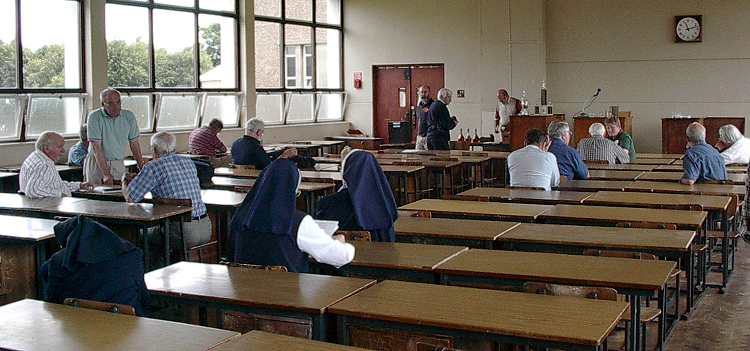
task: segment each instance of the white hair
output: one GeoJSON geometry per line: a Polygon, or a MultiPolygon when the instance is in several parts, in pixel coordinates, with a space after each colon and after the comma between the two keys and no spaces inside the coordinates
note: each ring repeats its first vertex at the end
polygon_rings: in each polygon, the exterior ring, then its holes
{"type": "Polygon", "coordinates": [[[446,88],[442,88],[438,91],[437,98],[437,99],[443,102],[444,102],[445,99],[449,97],[452,97],[452,92],[450,89],[446,88]]]}
{"type": "Polygon", "coordinates": [[[159,132],[151,136],[150,143],[151,147],[153,148],[155,152],[161,155],[169,154],[175,152],[176,144],[176,139],[174,135],[168,132],[159,132]]]}
{"type": "Polygon", "coordinates": [[[42,152],[47,148],[52,145],[54,141],[54,137],[63,138],[61,134],[51,131],[42,132],[35,142],[35,149],[42,152]]]}
{"type": "Polygon", "coordinates": [[[548,127],[548,133],[550,137],[553,137],[562,138],[563,134],[566,133],[570,132],[570,128],[568,122],[557,121],[556,122],[552,122],[548,127]]]}
{"type": "Polygon", "coordinates": [[[719,134],[719,140],[728,145],[731,145],[743,138],[742,134],[737,127],[731,124],[728,124],[721,127],[718,132],[719,134]]]}
{"type": "Polygon", "coordinates": [[[117,90],[113,88],[106,88],[100,92],[100,102],[103,102],[105,97],[111,94],[117,93],[116,94],[121,96],[121,93],[117,90]]]}
{"type": "Polygon", "coordinates": [[[589,127],[588,131],[591,136],[604,136],[605,132],[605,128],[603,124],[599,123],[594,123],[589,127]]]}
{"type": "Polygon", "coordinates": [[[706,132],[705,127],[699,123],[693,122],[688,126],[686,130],[686,134],[688,141],[695,144],[705,142],[706,132]]]}
{"type": "Polygon", "coordinates": [[[256,132],[263,131],[265,127],[265,125],[264,121],[259,118],[252,118],[248,120],[247,119],[245,129],[247,134],[255,133],[256,132]]]}

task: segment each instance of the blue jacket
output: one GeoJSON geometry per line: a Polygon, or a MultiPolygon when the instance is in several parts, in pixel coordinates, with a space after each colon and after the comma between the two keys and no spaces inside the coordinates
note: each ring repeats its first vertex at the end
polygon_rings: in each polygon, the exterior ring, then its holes
{"type": "Polygon", "coordinates": [[[560,138],[552,138],[552,142],[548,150],[550,153],[554,154],[557,160],[558,168],[561,176],[565,176],[568,180],[584,180],[588,178],[588,169],[577,150],[564,143],[560,138]]]}

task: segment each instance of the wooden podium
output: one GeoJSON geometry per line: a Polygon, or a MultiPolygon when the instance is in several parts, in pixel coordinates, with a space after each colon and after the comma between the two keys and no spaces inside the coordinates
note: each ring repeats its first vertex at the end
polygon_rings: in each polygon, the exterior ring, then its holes
{"type": "MultiPolygon", "coordinates": [[[[575,148],[580,140],[590,137],[588,130],[591,125],[595,123],[600,123],[604,124],[605,117],[599,116],[593,116],[589,117],[573,117],[573,141],[570,145],[575,148]]],[[[618,115],[622,129],[632,136],[633,117],[630,111],[620,111],[618,115]]]]}
{"type": "Polygon", "coordinates": [[[527,131],[535,128],[540,129],[546,132],[549,124],[554,121],[565,121],[565,114],[554,114],[552,115],[533,115],[525,116],[513,115],[509,117],[509,125],[510,139],[509,143],[511,152],[512,151],[525,147],[525,139],[527,131]]]}
{"type": "Polygon", "coordinates": [[[712,146],[718,141],[718,131],[721,126],[728,124],[734,125],[745,135],[745,117],[725,117],[720,117],[677,118],[662,118],[662,153],[676,153],[681,154],[685,152],[687,140],[685,130],[690,123],[697,122],[703,124],[706,129],[706,142],[712,146]]]}

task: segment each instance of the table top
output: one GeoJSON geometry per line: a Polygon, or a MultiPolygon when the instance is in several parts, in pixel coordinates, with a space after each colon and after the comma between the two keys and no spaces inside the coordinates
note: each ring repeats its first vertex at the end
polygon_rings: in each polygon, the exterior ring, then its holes
{"type": "MultiPolygon", "coordinates": [[[[252,188],[255,182],[255,179],[243,178],[235,178],[215,176],[216,177],[212,177],[212,182],[214,186],[221,187],[231,187],[252,188]]],[[[304,192],[325,190],[331,188],[335,188],[335,185],[332,183],[324,183],[306,182],[302,182],[300,186],[300,191],[304,192]]]]}
{"type": "Polygon", "coordinates": [[[383,138],[366,136],[334,136],[330,137],[326,137],[331,140],[354,141],[381,141],[385,140],[383,138]]]}
{"type": "Polygon", "coordinates": [[[384,281],[331,307],[329,311],[335,314],[402,323],[429,326],[449,329],[586,345],[600,345],[615,326],[627,307],[627,303],[562,296],[553,296],[451,286],[394,281],[384,281]]]}
{"type": "Polygon", "coordinates": [[[595,170],[591,169],[593,170],[589,170],[589,180],[628,180],[632,181],[634,180],[643,174],[643,171],[611,170],[595,170]]]}
{"type": "Polygon", "coordinates": [[[183,261],[148,273],[144,277],[150,293],[195,300],[217,302],[245,306],[300,311],[307,313],[322,314],[327,307],[375,283],[374,280],[285,272],[279,272],[233,267],[222,265],[195,263],[183,261]]]}
{"type": "Polygon", "coordinates": [[[264,147],[265,148],[293,148],[305,150],[308,149],[318,149],[322,147],[322,145],[315,144],[299,143],[300,144],[294,143],[276,143],[272,144],[263,145],[264,147]]]}
{"type": "Polygon", "coordinates": [[[592,193],[573,191],[550,191],[526,189],[479,187],[468,190],[458,194],[458,197],[464,200],[482,200],[529,203],[552,204],[564,203],[579,204],[592,193]]]}
{"type": "Polygon", "coordinates": [[[41,211],[49,208],[53,208],[67,204],[83,201],[84,199],[71,197],[53,198],[47,198],[33,199],[19,194],[9,193],[0,193],[0,209],[21,210],[32,210],[41,211]]]}
{"type": "Polygon", "coordinates": [[[262,170],[260,170],[253,168],[241,168],[219,167],[214,169],[214,176],[222,176],[244,178],[258,178],[262,170]]]}
{"type": "Polygon", "coordinates": [[[26,299],[0,307],[0,348],[23,350],[98,350],[172,350],[179,351],[206,350],[240,334],[235,332],[168,321],[112,313],[26,299]]]}
{"type": "Polygon", "coordinates": [[[531,281],[580,286],[594,286],[637,290],[656,291],[665,284],[676,262],[656,260],[638,260],[634,259],[532,252],[473,249],[465,252],[437,267],[435,271],[441,274],[484,277],[520,281],[531,281]]]}
{"type": "Polygon", "coordinates": [[[407,235],[456,239],[493,240],[520,223],[517,222],[489,221],[434,218],[426,218],[402,216],[398,218],[394,224],[396,235],[407,235]]]}
{"type": "Polygon", "coordinates": [[[663,182],[635,181],[625,188],[629,191],[647,191],[671,193],[699,194],[706,195],[730,195],[735,194],[742,198],[744,197],[746,190],[745,185],[696,183],[692,185],[688,185],[675,182],[663,182]]]}
{"type": "MultiPolygon", "coordinates": [[[[208,206],[223,207],[238,207],[244,200],[247,194],[246,192],[241,192],[228,190],[214,189],[201,189],[201,194],[204,204],[208,206]]],[[[78,191],[73,193],[74,196],[78,196],[84,198],[95,199],[99,199],[111,201],[125,201],[121,191],[109,191],[105,192],[87,191],[78,191]]],[[[144,198],[147,202],[154,198],[150,192],[145,194],[144,198]]]]}
{"type": "Polygon", "coordinates": [[[425,169],[425,166],[399,165],[381,165],[381,169],[382,169],[384,173],[413,173],[425,169]]]}
{"type": "Polygon", "coordinates": [[[14,216],[0,215],[0,223],[3,223],[0,227],[0,240],[12,240],[36,242],[54,238],[54,226],[59,222],[54,220],[14,216]]]}
{"type": "Polygon", "coordinates": [[[684,154],[672,154],[650,153],[637,153],[637,158],[646,159],[682,159],[684,156],[684,154]]]}
{"type": "Polygon", "coordinates": [[[656,165],[668,165],[674,162],[676,160],[673,158],[640,158],[640,157],[635,160],[633,160],[629,163],[634,164],[656,165]]]}
{"type": "Polygon", "coordinates": [[[590,164],[586,166],[590,170],[596,170],[594,169],[603,170],[619,170],[640,171],[650,171],[654,169],[657,165],[632,164],[590,164]]]}
{"type": "Polygon", "coordinates": [[[695,236],[695,231],[647,229],[635,228],[602,227],[528,223],[522,223],[498,237],[497,241],[537,244],[614,249],[661,251],[679,251],[684,252],[688,250],[695,236]]]}
{"type": "MultiPolygon", "coordinates": [[[[72,166],[68,165],[56,164],[55,167],[58,172],[69,172],[82,171],[82,167],[78,166],[72,166]]],[[[0,171],[12,173],[16,173],[20,172],[21,165],[12,165],[8,166],[4,166],[0,167],[0,171]]]]}
{"type": "Polygon", "coordinates": [[[258,330],[254,330],[241,336],[233,338],[230,340],[210,349],[210,351],[366,351],[365,349],[312,340],[302,338],[270,333],[258,330]]]}
{"type": "MultiPolygon", "coordinates": [[[[647,172],[640,176],[637,180],[648,181],[665,181],[678,182],[682,178],[683,174],[680,172],[673,172],[663,171],[661,172],[647,172]]],[[[747,174],[739,173],[728,173],[728,178],[726,179],[737,185],[744,185],[747,178],[747,174]]]]}
{"type": "Polygon", "coordinates": [[[319,180],[339,182],[343,182],[343,177],[341,172],[335,171],[300,171],[300,175],[302,176],[303,180],[319,180]]]}
{"type": "Polygon", "coordinates": [[[559,190],[570,191],[596,191],[609,190],[622,191],[633,182],[631,181],[587,180],[567,180],[559,184],[558,188],[559,190]]]}
{"type": "Polygon", "coordinates": [[[299,141],[293,141],[289,143],[296,144],[307,144],[323,146],[330,146],[341,145],[345,142],[337,140],[336,140],[303,140],[299,141]]]}
{"type": "Polygon", "coordinates": [[[717,196],[663,193],[631,192],[622,192],[600,191],[583,201],[584,205],[626,206],[649,207],[666,207],[678,205],[701,205],[705,211],[725,211],[731,201],[731,197],[727,196],[717,196]]]}
{"type": "Polygon", "coordinates": [[[624,222],[642,222],[660,224],[675,224],[680,228],[688,227],[695,230],[703,224],[707,216],[706,211],[693,211],[624,207],[570,205],[560,204],[539,216],[539,220],[557,220],[595,223],[593,222],[613,224],[624,222]]]}
{"type": "Polygon", "coordinates": [[[356,266],[390,269],[397,269],[417,271],[432,271],[435,267],[468,249],[467,247],[457,246],[416,244],[406,243],[378,242],[364,241],[352,241],[351,244],[355,246],[356,252],[354,259],[349,265],[356,266]]]}
{"type": "Polygon", "coordinates": [[[188,206],[181,206],[162,204],[157,205],[146,203],[130,203],[88,199],[80,199],[80,201],[65,203],[58,206],[46,208],[44,212],[66,215],[83,215],[103,219],[107,219],[124,220],[142,222],[150,222],[157,221],[180,215],[189,214],[192,212],[192,208],[188,206]]]}
{"type": "Polygon", "coordinates": [[[460,216],[477,216],[493,218],[504,218],[508,220],[534,220],[543,212],[551,208],[551,206],[547,205],[521,204],[511,203],[468,201],[431,199],[424,199],[402,206],[398,209],[404,210],[419,211],[429,211],[429,212],[460,216]]]}
{"type": "MultiPolygon", "coordinates": [[[[653,169],[656,171],[680,172],[684,171],[683,165],[677,165],[671,164],[673,165],[660,165],[653,169]]],[[[741,166],[727,166],[726,168],[728,173],[747,173],[747,167],[741,166]]]]}
{"type": "Polygon", "coordinates": [[[18,177],[19,175],[18,173],[8,172],[0,172],[0,178],[5,178],[18,177]]]}

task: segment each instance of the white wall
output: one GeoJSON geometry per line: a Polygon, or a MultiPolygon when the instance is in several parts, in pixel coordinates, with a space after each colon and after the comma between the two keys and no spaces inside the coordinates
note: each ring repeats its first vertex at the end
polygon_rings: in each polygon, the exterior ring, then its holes
{"type": "Polygon", "coordinates": [[[373,120],[372,66],[386,64],[445,63],[445,86],[453,90],[464,89],[467,96],[463,99],[455,97],[448,109],[461,120],[458,128],[479,128],[482,112],[494,114],[496,99],[495,95],[498,88],[506,88],[519,97],[522,89],[528,89],[532,104],[538,101],[540,81],[545,77],[544,0],[436,0],[414,1],[392,0],[345,0],[344,13],[345,23],[345,88],[349,95],[346,118],[355,127],[371,135],[373,120]],[[362,71],[364,75],[363,89],[353,90],[352,76],[354,71],[362,71]]]}
{"type": "Polygon", "coordinates": [[[750,105],[750,48],[747,41],[750,15],[750,0],[666,0],[658,1],[636,0],[546,0],[547,70],[550,94],[557,110],[573,113],[580,108],[580,102],[599,86],[604,90],[600,101],[592,107],[592,111],[602,111],[609,105],[619,105],[621,111],[629,110],[635,113],[634,134],[637,148],[641,151],[656,152],[661,150],[661,117],[670,117],[672,112],[680,112],[694,116],[714,115],[747,116],[750,105]],[[703,42],[682,44],[674,43],[674,15],[703,15],[703,42]]]}

